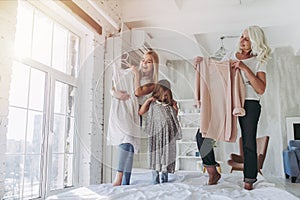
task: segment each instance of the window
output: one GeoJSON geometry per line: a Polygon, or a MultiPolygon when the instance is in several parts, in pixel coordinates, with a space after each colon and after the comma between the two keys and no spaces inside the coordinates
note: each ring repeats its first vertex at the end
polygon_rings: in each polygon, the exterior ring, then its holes
{"type": "Polygon", "coordinates": [[[74,98],[73,92],[75,91],[73,87],[63,83],[56,81],[55,84],[55,96],[54,105],[53,122],[52,145],[52,152],[51,156],[52,160],[51,175],[50,179],[51,183],[50,187],[52,190],[59,189],[66,187],[69,187],[73,185],[73,170],[74,150],[73,146],[74,142],[74,98]]]}
{"type": "Polygon", "coordinates": [[[76,139],[74,113],[76,89],[76,80],[78,68],[79,50],[79,37],[26,2],[20,1],[18,12],[18,19],[16,35],[15,52],[16,58],[13,64],[12,71],[12,78],[9,101],[9,107],[6,160],[5,191],[4,199],[26,199],[41,198],[51,191],[59,190],[68,187],[74,186],[74,164],[76,156],[75,147],[76,139]]]}

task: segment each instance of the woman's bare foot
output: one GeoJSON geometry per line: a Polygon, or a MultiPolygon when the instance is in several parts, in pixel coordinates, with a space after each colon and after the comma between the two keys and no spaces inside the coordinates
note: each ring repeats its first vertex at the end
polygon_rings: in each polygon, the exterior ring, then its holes
{"type": "Polygon", "coordinates": [[[216,166],[207,166],[206,168],[209,175],[209,178],[208,185],[213,185],[217,184],[218,181],[221,177],[220,173],[217,171],[216,166]]]}
{"type": "Polygon", "coordinates": [[[122,182],[123,172],[117,172],[114,183],[113,182],[113,186],[120,186],[122,182]]]}
{"type": "Polygon", "coordinates": [[[213,185],[217,184],[219,180],[221,177],[221,176],[217,171],[217,173],[210,175],[209,174],[209,178],[208,185],[213,185]]]}
{"type": "Polygon", "coordinates": [[[244,185],[244,189],[251,190],[253,189],[253,185],[254,184],[245,182],[244,185]]]}

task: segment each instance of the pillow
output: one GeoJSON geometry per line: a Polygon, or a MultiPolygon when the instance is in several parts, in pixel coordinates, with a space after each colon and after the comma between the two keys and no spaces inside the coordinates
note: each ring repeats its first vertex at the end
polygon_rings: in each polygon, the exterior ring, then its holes
{"type": "Polygon", "coordinates": [[[289,142],[289,146],[292,147],[296,147],[300,148],[300,140],[290,140],[289,142]]]}
{"type": "Polygon", "coordinates": [[[295,150],[300,149],[299,147],[292,146],[288,148],[290,149],[288,150],[293,151],[297,151],[295,150]]]}

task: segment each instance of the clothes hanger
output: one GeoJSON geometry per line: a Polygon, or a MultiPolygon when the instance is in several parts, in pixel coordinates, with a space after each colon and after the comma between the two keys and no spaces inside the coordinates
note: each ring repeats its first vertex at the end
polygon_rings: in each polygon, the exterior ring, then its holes
{"type": "Polygon", "coordinates": [[[125,67],[123,68],[128,68],[132,65],[128,62],[129,57],[129,53],[125,51],[124,53],[112,60],[106,60],[103,62],[109,66],[113,63],[115,62],[116,63],[119,59],[120,63],[121,64],[125,67]]]}
{"type": "Polygon", "coordinates": [[[128,61],[129,57],[129,53],[125,51],[120,57],[121,57],[121,61],[120,59],[121,64],[125,65],[127,67],[125,68],[129,68],[131,65],[128,61]]]}
{"type": "Polygon", "coordinates": [[[211,56],[210,57],[216,60],[220,60],[225,56],[228,51],[224,46],[223,40],[226,38],[237,38],[240,36],[222,36],[220,37],[221,43],[221,45],[219,49],[211,56]]]}
{"type": "Polygon", "coordinates": [[[221,47],[210,57],[216,60],[220,60],[226,55],[227,49],[225,49],[223,41],[225,37],[226,36],[222,36],[221,38],[220,36],[221,43],[221,47]]]}

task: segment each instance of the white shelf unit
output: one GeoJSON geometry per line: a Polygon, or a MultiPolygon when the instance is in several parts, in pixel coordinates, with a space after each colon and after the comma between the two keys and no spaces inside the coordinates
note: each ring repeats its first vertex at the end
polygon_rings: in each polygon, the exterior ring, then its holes
{"type": "Polygon", "coordinates": [[[196,171],[201,170],[201,166],[199,163],[201,162],[201,158],[198,152],[198,150],[195,136],[200,123],[200,110],[195,107],[195,101],[192,99],[184,99],[182,100],[178,100],[179,112],[178,116],[179,120],[182,130],[182,139],[177,141],[176,145],[176,170],[192,171],[196,171]]]}

